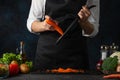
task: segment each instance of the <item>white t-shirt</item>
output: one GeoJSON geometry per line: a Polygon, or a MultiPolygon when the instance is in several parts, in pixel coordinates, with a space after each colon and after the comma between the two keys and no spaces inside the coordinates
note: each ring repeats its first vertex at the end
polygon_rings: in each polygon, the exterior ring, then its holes
{"type": "MultiPolygon", "coordinates": [[[[41,20],[39,19],[44,18],[45,14],[45,6],[46,0],[32,0],[29,14],[27,21],[27,27],[29,31],[33,33],[35,32],[32,32],[31,27],[32,23],[36,20],[41,20]]],[[[84,30],[82,31],[84,36],[86,36],[90,37],[94,36],[98,33],[99,27],[99,15],[100,5],[100,1],[98,0],[87,0],[86,6],[87,5],[88,6],[92,5],[96,5],[97,6],[91,9],[90,10],[92,15],[90,16],[88,20],[90,21],[88,22],[91,22],[94,26],[94,30],[90,35],[84,34],[84,30]]]]}

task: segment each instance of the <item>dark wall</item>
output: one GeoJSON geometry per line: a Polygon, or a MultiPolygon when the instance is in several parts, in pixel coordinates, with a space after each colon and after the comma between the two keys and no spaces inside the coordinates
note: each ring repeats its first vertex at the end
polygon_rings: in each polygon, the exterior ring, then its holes
{"type": "MultiPolygon", "coordinates": [[[[25,43],[25,49],[27,54],[30,60],[34,58],[35,50],[36,52],[36,47],[38,36],[29,32],[27,29],[26,24],[26,22],[28,15],[31,2],[31,0],[9,0],[11,1],[5,0],[0,0],[0,55],[1,57],[2,53],[9,52],[16,52],[16,48],[19,47],[19,43],[20,41],[24,41],[25,43]]],[[[100,16],[100,29],[99,34],[95,37],[91,39],[90,37],[87,41],[89,55],[90,61],[89,59],[90,63],[91,69],[95,69],[96,62],[99,60],[100,56],[100,45],[105,44],[110,45],[114,42],[118,45],[120,45],[120,38],[119,33],[120,35],[119,27],[120,9],[119,10],[120,4],[119,6],[120,2],[119,0],[99,0],[101,1],[100,5],[101,3],[100,11],[101,9],[100,16]]]]}

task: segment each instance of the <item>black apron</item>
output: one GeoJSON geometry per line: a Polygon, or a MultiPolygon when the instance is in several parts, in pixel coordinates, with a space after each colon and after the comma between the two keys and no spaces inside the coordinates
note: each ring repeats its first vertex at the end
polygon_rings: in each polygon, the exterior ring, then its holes
{"type": "MultiPolygon", "coordinates": [[[[55,31],[51,31],[41,32],[40,35],[38,42],[37,50],[35,59],[34,68],[37,69],[50,69],[62,67],[63,68],[68,68],[84,69],[88,69],[88,60],[86,50],[86,38],[82,36],[82,31],[80,26],[79,23],[75,23],[77,24],[73,26],[79,26],[74,30],[72,32],[72,34],[71,34],[65,38],[64,39],[60,44],[56,45],[56,41],[60,36],[60,34],[59,33],[55,31]]],[[[65,31],[66,29],[71,23],[75,18],[77,15],[77,14],[83,5],[85,5],[86,1],[87,0],[46,0],[46,4],[45,8],[46,13],[45,14],[50,16],[53,19],[58,21],[59,22],[59,26],[65,31]]]]}

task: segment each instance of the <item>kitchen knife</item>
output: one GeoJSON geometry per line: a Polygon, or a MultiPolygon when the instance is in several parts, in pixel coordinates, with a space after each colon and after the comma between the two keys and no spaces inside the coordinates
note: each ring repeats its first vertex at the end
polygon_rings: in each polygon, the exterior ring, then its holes
{"type": "MultiPolygon", "coordinates": [[[[73,25],[75,25],[78,21],[79,19],[78,15],[74,20],[66,30],[58,39],[56,42],[57,46],[65,37],[67,37],[70,32],[77,27],[73,25]],[[73,26],[74,26],[74,27],[73,28],[73,26]]],[[[94,7],[96,7],[96,5],[92,5],[87,8],[90,9],[94,7]]]]}

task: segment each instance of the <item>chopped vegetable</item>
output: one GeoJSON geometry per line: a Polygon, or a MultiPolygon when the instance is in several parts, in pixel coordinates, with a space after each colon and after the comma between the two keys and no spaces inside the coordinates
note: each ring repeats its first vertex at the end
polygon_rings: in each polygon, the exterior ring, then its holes
{"type": "Polygon", "coordinates": [[[47,70],[47,72],[58,73],[76,73],[81,72],[79,73],[84,73],[84,70],[75,69],[69,68],[63,69],[65,68],[59,68],[57,69],[47,70]]]}

